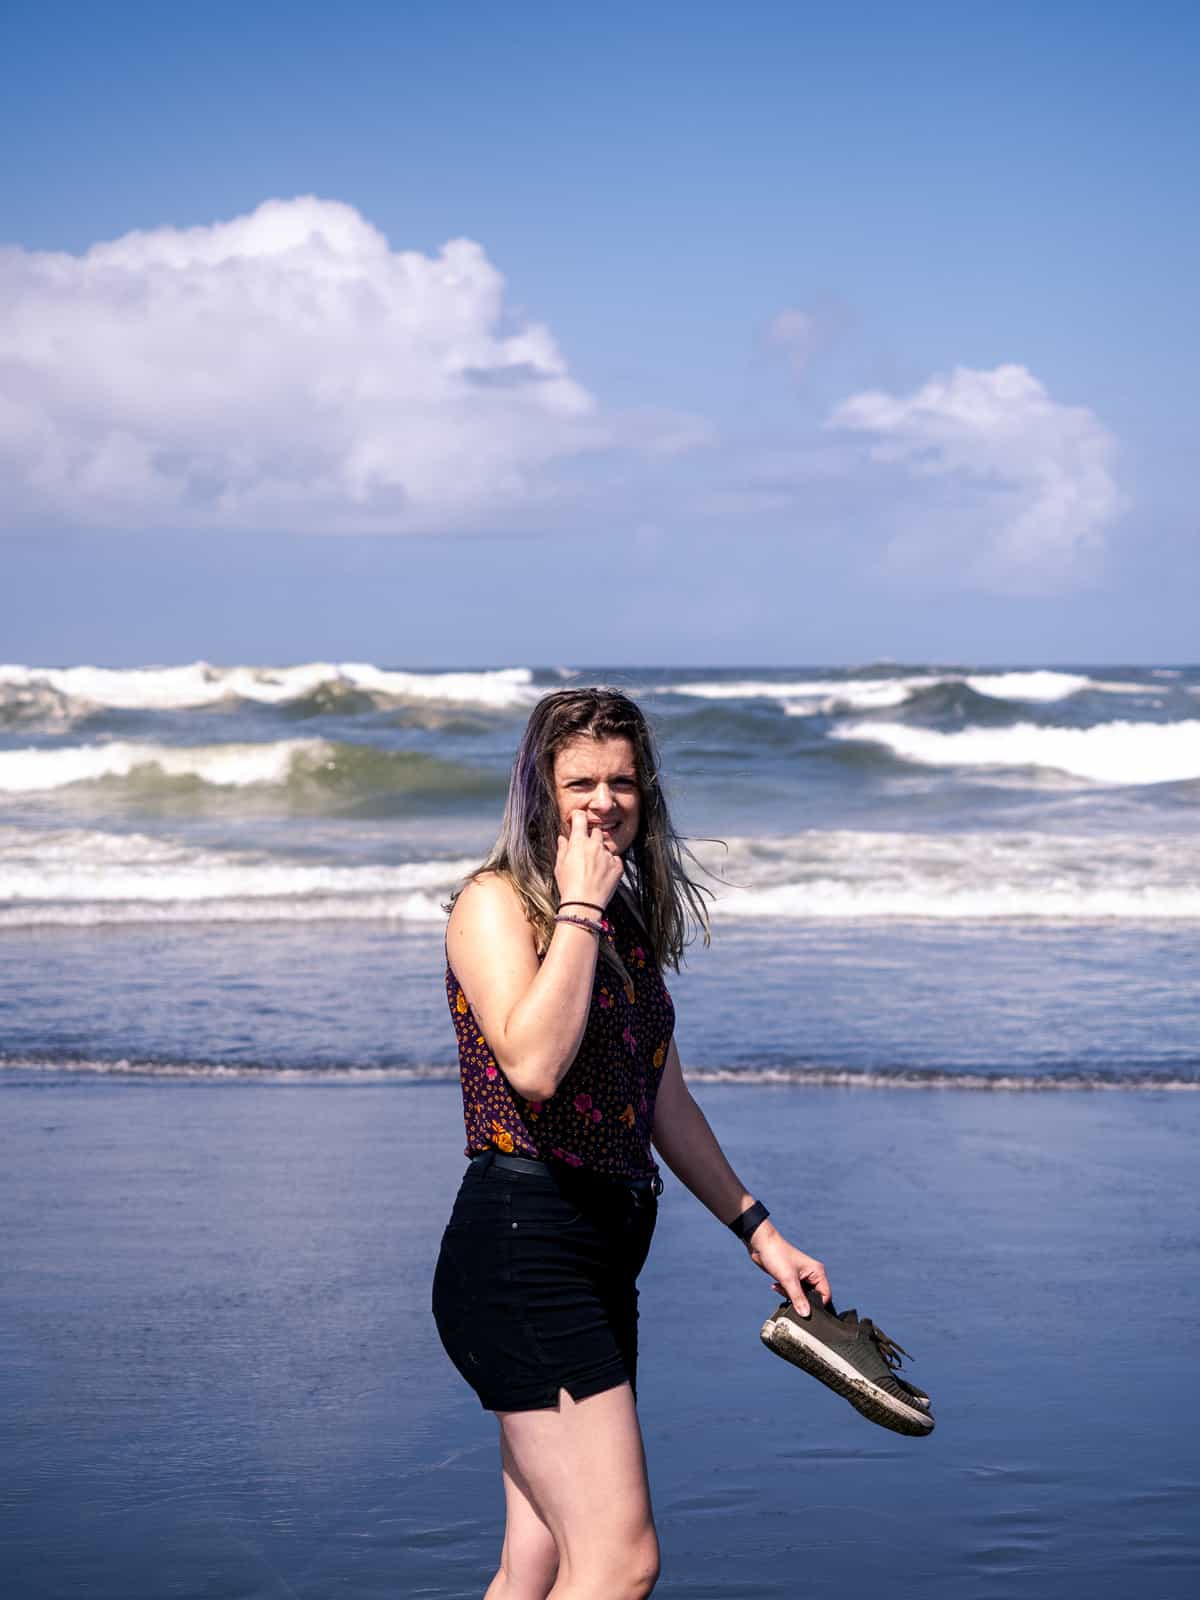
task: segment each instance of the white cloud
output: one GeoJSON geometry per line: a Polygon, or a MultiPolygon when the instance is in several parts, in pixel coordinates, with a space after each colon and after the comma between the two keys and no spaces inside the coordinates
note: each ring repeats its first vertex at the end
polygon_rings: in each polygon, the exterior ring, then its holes
{"type": "Polygon", "coordinates": [[[779,312],[768,325],[765,334],[766,344],[786,352],[791,367],[797,375],[803,374],[815,358],[831,347],[844,331],[849,316],[841,304],[831,303],[812,310],[789,307],[779,312]]]}
{"type": "Polygon", "coordinates": [[[795,365],[802,369],[811,358],[817,346],[819,331],[816,318],[810,313],[794,308],[783,310],[773,319],[767,331],[768,342],[788,350],[795,365]]]}
{"type": "MultiPolygon", "coordinates": [[[[593,398],[571,377],[551,333],[536,322],[512,327],[504,309],[504,281],[478,243],[453,239],[434,256],[397,250],[351,206],[312,198],[268,201],[248,215],[207,226],[133,233],[75,255],[0,250],[0,497],[4,527],[38,524],[405,531],[500,522],[552,493],[549,468],[561,458],[625,443],[620,419],[600,419],[593,398]]],[[[638,449],[671,448],[680,420],[665,418],[639,437],[638,449]]]]}
{"type": "Polygon", "coordinates": [[[1003,365],[989,371],[957,368],[947,376],[935,376],[906,397],[873,390],[853,395],[835,409],[825,426],[870,437],[869,459],[885,469],[897,469],[922,489],[902,497],[898,520],[892,519],[889,556],[896,567],[935,568],[983,587],[1028,590],[1086,577],[1103,550],[1105,528],[1124,507],[1113,473],[1116,440],[1090,409],[1059,404],[1023,365],[1003,365]]]}

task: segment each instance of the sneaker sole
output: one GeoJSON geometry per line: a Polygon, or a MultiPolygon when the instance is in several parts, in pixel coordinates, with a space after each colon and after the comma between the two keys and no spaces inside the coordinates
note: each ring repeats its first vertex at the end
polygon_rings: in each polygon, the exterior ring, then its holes
{"type": "Polygon", "coordinates": [[[879,1387],[869,1378],[789,1319],[770,1317],[763,1325],[760,1338],[770,1350],[813,1376],[846,1400],[863,1415],[880,1426],[909,1436],[924,1437],[933,1431],[935,1423],[932,1413],[905,1404],[879,1387]]]}

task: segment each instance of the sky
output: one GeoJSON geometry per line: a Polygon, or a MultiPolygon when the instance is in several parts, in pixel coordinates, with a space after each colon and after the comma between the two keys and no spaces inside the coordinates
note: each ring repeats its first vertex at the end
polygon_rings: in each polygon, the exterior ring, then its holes
{"type": "Polygon", "coordinates": [[[1200,542],[1194,496],[1200,257],[1195,82],[1200,15],[1187,4],[690,4],[258,3],[181,5],[5,0],[0,9],[0,134],[10,155],[0,196],[0,659],[34,665],[366,661],[400,666],[1194,662],[1200,659],[1200,542]]]}

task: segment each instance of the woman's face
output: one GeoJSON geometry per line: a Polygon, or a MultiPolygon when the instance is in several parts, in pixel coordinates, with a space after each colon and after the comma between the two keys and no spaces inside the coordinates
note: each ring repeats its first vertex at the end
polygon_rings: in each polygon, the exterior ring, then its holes
{"type": "Polygon", "coordinates": [[[569,835],[573,813],[582,809],[591,825],[602,829],[602,842],[607,850],[622,855],[631,847],[637,835],[640,818],[640,799],[634,751],[631,742],[625,738],[598,739],[580,734],[560,747],[554,759],[554,783],[561,831],[569,835]]]}

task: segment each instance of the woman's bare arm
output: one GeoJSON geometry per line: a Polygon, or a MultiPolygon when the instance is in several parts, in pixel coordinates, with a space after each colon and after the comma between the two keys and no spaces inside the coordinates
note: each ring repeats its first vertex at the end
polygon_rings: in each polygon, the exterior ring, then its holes
{"type": "MultiPolygon", "coordinates": [[[[754,1203],[754,1199],[733,1170],[707,1120],[684,1082],[678,1051],[672,1039],[655,1103],[653,1144],[668,1167],[719,1220],[728,1224],[754,1203]]],[[[790,1299],[801,1315],[809,1314],[804,1286],[811,1285],[827,1302],[832,1296],[823,1264],[790,1244],[768,1219],[760,1223],[746,1243],[752,1260],[773,1279],[774,1287],[790,1299]]]]}
{"type": "MultiPolygon", "coordinates": [[[[512,1087],[527,1099],[544,1100],[555,1093],[579,1049],[587,1021],[598,950],[598,935],[573,923],[557,924],[542,962],[538,962],[534,934],[516,892],[505,878],[490,873],[466,886],[455,904],[446,932],[449,962],[497,1061],[512,1087]]],[[[623,871],[622,860],[605,849],[599,829],[590,830],[582,810],[573,815],[570,835],[560,839],[556,876],[563,900],[585,900],[606,907],[623,871]]],[[[575,907],[576,914],[594,921],[601,913],[575,907]]]]}
{"type": "Polygon", "coordinates": [[[702,1111],[684,1082],[678,1050],[672,1039],[664,1065],[655,1105],[653,1143],[669,1168],[720,1221],[728,1224],[754,1203],[754,1196],[748,1192],[733,1170],[702,1111]]]}

